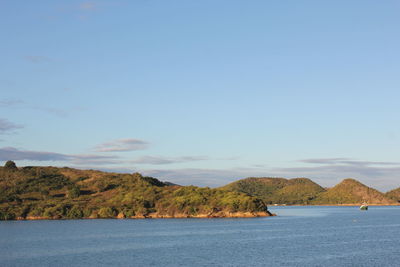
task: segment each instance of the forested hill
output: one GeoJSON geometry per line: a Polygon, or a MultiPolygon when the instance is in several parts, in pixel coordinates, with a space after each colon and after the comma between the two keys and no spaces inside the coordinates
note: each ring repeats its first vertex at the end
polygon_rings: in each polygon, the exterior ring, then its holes
{"type": "Polygon", "coordinates": [[[244,193],[261,198],[268,204],[272,204],[276,203],[283,204],[310,204],[320,193],[325,191],[325,189],[311,180],[306,178],[296,178],[292,179],[264,177],[262,178],[247,178],[229,184],[223,187],[222,189],[244,193]]]}
{"type": "Polygon", "coordinates": [[[389,198],[398,202],[400,202],[400,186],[399,188],[392,190],[386,193],[385,196],[389,198]]]}
{"type": "Polygon", "coordinates": [[[329,205],[352,204],[358,205],[364,202],[371,204],[382,205],[399,204],[400,200],[400,190],[398,189],[384,194],[353,179],[346,179],[332,188],[326,189],[307,178],[283,179],[285,178],[246,178],[227,185],[221,188],[228,190],[245,193],[249,195],[259,197],[268,204],[289,204],[312,205],[329,205]]]}
{"type": "Polygon", "coordinates": [[[346,179],[337,185],[318,195],[314,202],[316,204],[350,204],[368,202],[366,203],[380,205],[396,204],[396,201],[387,197],[382,193],[375,189],[369,187],[363,184],[356,180],[352,179],[346,179]]]}
{"type": "Polygon", "coordinates": [[[151,177],[143,177],[140,173],[128,174],[112,173],[90,170],[80,170],[69,168],[43,167],[17,167],[14,162],[8,161],[4,167],[0,167],[0,219],[49,219],[78,218],[146,218],[191,217],[242,217],[265,216],[271,215],[267,210],[265,203],[260,199],[241,193],[217,189],[203,188],[192,186],[179,186],[163,182],[151,177]]]}

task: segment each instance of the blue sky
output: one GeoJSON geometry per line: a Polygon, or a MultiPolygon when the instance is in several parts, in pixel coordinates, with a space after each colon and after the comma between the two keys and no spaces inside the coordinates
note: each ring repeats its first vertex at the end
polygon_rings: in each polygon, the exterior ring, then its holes
{"type": "Polygon", "coordinates": [[[13,159],[19,165],[49,165],[131,172],[136,171],[181,184],[217,186],[248,176],[309,177],[324,186],[332,186],[344,178],[351,177],[384,191],[400,186],[400,160],[398,152],[400,145],[399,103],[400,95],[400,3],[395,1],[162,1],[2,1],[0,5],[0,59],[0,160],[13,159]]]}

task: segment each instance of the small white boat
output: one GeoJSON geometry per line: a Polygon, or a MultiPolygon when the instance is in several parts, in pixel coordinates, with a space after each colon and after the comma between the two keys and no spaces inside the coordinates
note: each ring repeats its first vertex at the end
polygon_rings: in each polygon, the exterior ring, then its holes
{"type": "Polygon", "coordinates": [[[360,210],[368,210],[368,205],[365,203],[360,206],[360,210]]]}

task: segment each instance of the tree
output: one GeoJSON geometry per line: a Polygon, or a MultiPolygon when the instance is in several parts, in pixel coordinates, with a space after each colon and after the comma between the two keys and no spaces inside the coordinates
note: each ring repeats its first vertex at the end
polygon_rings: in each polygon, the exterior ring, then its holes
{"type": "Polygon", "coordinates": [[[99,210],[98,215],[102,218],[112,218],[116,216],[116,212],[113,208],[109,207],[104,207],[99,210]]]}
{"type": "Polygon", "coordinates": [[[77,206],[73,206],[67,213],[67,218],[74,219],[79,219],[83,217],[83,213],[81,209],[77,206]]]}
{"type": "Polygon", "coordinates": [[[6,170],[10,170],[13,171],[18,169],[14,161],[9,160],[9,161],[6,162],[4,166],[4,167],[6,170]]]}
{"type": "Polygon", "coordinates": [[[43,200],[49,199],[48,198],[50,194],[48,189],[44,188],[40,189],[39,191],[41,195],[43,200]]]}
{"type": "Polygon", "coordinates": [[[75,198],[79,197],[81,192],[80,191],[79,187],[75,186],[73,186],[68,190],[67,195],[70,198],[75,198]]]}

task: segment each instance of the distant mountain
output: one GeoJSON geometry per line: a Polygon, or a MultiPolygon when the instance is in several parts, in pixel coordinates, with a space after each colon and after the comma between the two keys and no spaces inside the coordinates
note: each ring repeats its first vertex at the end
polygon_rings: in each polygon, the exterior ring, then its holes
{"type": "Polygon", "coordinates": [[[260,199],[241,193],[218,189],[203,188],[192,186],[178,186],[162,182],[152,177],[145,177],[138,173],[131,174],[111,173],[92,170],[80,170],[69,168],[43,167],[26,167],[18,168],[10,161],[5,166],[0,168],[0,220],[17,219],[66,219],[89,218],[160,218],[183,217],[243,217],[266,216],[271,215],[267,210],[266,204],[260,199]]]}
{"type": "Polygon", "coordinates": [[[233,182],[221,188],[243,193],[251,196],[255,196],[261,199],[268,204],[310,204],[320,193],[325,191],[325,189],[308,178],[296,178],[292,179],[278,178],[271,178],[269,177],[257,178],[252,177],[233,182]]]}
{"type": "Polygon", "coordinates": [[[392,190],[386,193],[385,196],[395,201],[400,203],[400,188],[398,188],[393,190],[392,190]]]}
{"type": "Polygon", "coordinates": [[[318,197],[312,201],[312,204],[360,204],[366,202],[369,204],[395,204],[395,201],[387,197],[382,193],[359,182],[359,181],[352,179],[346,179],[337,185],[318,195],[318,197]]]}
{"type": "Polygon", "coordinates": [[[296,178],[292,179],[264,177],[260,178],[251,177],[233,182],[221,188],[242,193],[262,199],[266,204],[276,204],[325,205],[348,204],[353,204],[358,205],[364,202],[371,204],[395,204],[400,202],[400,188],[387,193],[386,195],[353,179],[346,179],[334,187],[326,189],[317,184],[311,180],[306,178],[296,178]]]}

